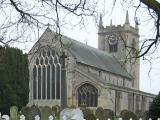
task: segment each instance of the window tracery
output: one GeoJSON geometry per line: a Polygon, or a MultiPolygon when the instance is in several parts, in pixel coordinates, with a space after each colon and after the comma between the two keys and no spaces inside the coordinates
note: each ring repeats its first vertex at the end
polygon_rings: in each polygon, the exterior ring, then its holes
{"type": "Polygon", "coordinates": [[[39,99],[43,100],[48,99],[48,100],[53,99],[60,99],[61,93],[61,63],[59,59],[60,59],[59,57],[54,50],[48,49],[42,49],[42,50],[37,58],[36,57],[35,63],[33,69],[33,84],[32,82],[33,90],[33,99],[39,99]]]}
{"type": "Polygon", "coordinates": [[[98,90],[92,85],[87,83],[83,85],[78,88],[78,105],[80,106],[84,105],[88,107],[96,107],[97,106],[98,98],[98,90]]]}

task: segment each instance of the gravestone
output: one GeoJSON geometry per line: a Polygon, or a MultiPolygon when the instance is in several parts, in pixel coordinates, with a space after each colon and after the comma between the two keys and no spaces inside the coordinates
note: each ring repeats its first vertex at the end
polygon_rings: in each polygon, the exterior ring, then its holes
{"type": "Polygon", "coordinates": [[[69,108],[62,110],[60,114],[60,120],[83,120],[83,115],[82,111],[78,108],[76,109],[72,109],[69,108]]]}
{"type": "Polygon", "coordinates": [[[21,114],[25,116],[25,120],[29,120],[29,115],[30,107],[25,106],[25,108],[24,106],[21,110],[21,114]]]}
{"type": "Polygon", "coordinates": [[[40,112],[41,110],[41,120],[47,120],[48,119],[51,114],[52,116],[52,109],[50,107],[46,106],[45,107],[41,107],[40,112]]]}
{"type": "Polygon", "coordinates": [[[10,109],[10,120],[14,120],[18,119],[18,108],[16,106],[12,106],[10,109]]]}
{"type": "Polygon", "coordinates": [[[35,116],[37,116],[37,114],[40,118],[41,116],[40,109],[36,106],[34,105],[30,108],[28,116],[28,120],[35,120],[35,116]]]}

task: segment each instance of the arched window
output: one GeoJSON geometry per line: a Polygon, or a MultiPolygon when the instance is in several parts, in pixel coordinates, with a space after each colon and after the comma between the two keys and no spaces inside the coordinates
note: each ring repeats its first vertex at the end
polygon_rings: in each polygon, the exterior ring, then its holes
{"type": "Polygon", "coordinates": [[[39,54],[39,56],[35,59],[35,63],[33,69],[33,80],[32,84],[33,88],[32,94],[33,92],[33,99],[39,99],[44,100],[49,99],[47,100],[54,99],[60,99],[61,93],[60,94],[61,90],[61,72],[61,63],[59,59],[59,57],[54,50],[46,49],[42,49],[42,50],[39,54]]]}
{"type": "Polygon", "coordinates": [[[78,88],[78,92],[77,90],[78,94],[77,96],[78,98],[78,106],[80,106],[84,105],[88,107],[96,107],[98,102],[98,90],[92,85],[87,83],[85,84],[84,84],[78,88]]]}
{"type": "Polygon", "coordinates": [[[111,52],[117,52],[118,50],[118,37],[116,35],[112,34],[113,35],[107,35],[106,38],[108,42],[109,46],[109,52],[113,53],[111,52]]]}

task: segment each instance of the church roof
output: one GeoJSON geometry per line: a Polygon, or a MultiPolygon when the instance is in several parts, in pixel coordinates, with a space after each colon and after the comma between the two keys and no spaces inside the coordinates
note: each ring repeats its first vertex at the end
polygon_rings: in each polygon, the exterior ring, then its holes
{"type": "MultiPolygon", "coordinates": [[[[107,71],[114,74],[120,75],[126,77],[130,79],[132,78],[128,72],[127,72],[125,68],[123,68],[115,57],[111,55],[106,53],[106,52],[100,50],[87,45],[72,39],[66,36],[62,35],[61,40],[65,47],[67,46],[67,48],[73,57],[75,58],[76,62],[77,62],[91,66],[102,70],[107,71]]],[[[48,27],[45,32],[42,35],[38,41],[41,42],[42,39],[43,43],[46,39],[46,42],[49,41],[53,40],[55,33],[51,30],[48,27]]],[[[35,48],[33,47],[30,52],[35,48]]],[[[36,44],[38,44],[37,42],[36,44]]]]}
{"type": "Polygon", "coordinates": [[[65,45],[69,46],[68,48],[71,54],[75,57],[77,62],[91,66],[105,71],[126,77],[131,79],[132,78],[128,72],[127,72],[125,68],[123,68],[115,57],[103,51],[92,47],[77,41],[65,36],[62,36],[62,41],[64,44],[65,45]]]}

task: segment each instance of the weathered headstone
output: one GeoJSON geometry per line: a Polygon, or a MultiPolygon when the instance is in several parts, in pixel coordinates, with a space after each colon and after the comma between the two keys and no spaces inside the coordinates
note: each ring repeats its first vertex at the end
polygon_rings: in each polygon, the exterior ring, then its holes
{"type": "Polygon", "coordinates": [[[28,117],[29,120],[35,120],[35,116],[37,116],[37,114],[40,118],[41,116],[41,114],[39,108],[36,106],[34,105],[30,108],[29,112],[28,117]]]}
{"type": "Polygon", "coordinates": [[[18,108],[16,106],[12,106],[10,109],[10,120],[17,120],[18,118],[18,108]]]}
{"type": "Polygon", "coordinates": [[[50,107],[46,106],[45,107],[41,107],[40,112],[41,110],[41,120],[47,120],[48,119],[51,114],[52,116],[52,109],[50,107]]]}
{"type": "Polygon", "coordinates": [[[30,107],[23,107],[21,110],[21,114],[25,116],[25,120],[29,120],[29,117],[30,107]]]}
{"type": "Polygon", "coordinates": [[[83,120],[83,114],[81,110],[79,108],[75,109],[71,109],[67,108],[67,109],[62,110],[60,114],[60,120],[83,120]]]}

